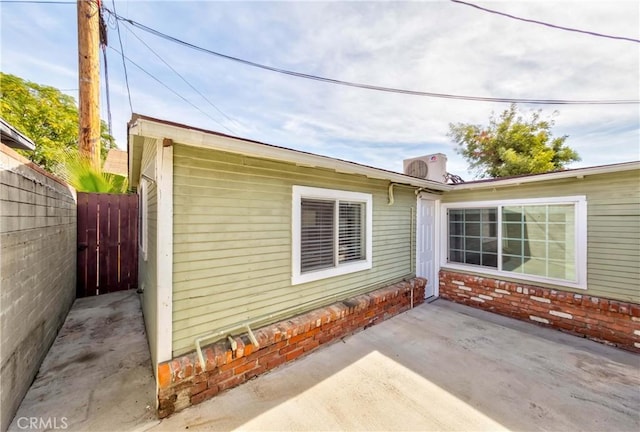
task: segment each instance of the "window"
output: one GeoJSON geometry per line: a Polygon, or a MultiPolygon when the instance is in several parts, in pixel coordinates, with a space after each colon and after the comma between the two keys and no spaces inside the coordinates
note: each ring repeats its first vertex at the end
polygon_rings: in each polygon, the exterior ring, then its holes
{"type": "Polygon", "coordinates": [[[292,284],[298,284],[372,268],[372,198],[370,194],[297,186],[293,186],[293,248],[292,284]]]}
{"type": "Polygon", "coordinates": [[[476,268],[482,272],[508,275],[521,278],[586,288],[586,201],[584,196],[556,198],[449,204],[443,206],[446,215],[448,228],[445,245],[446,266],[476,268]]]}
{"type": "Polygon", "coordinates": [[[449,239],[450,261],[492,267],[497,267],[497,210],[493,208],[478,208],[476,209],[451,209],[449,215],[449,239]]]}

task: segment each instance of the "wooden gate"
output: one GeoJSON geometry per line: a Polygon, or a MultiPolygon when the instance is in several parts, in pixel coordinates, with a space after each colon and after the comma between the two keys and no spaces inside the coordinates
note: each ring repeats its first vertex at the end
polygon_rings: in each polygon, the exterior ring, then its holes
{"type": "Polygon", "coordinates": [[[86,193],[79,193],[77,195],[77,240],[78,244],[77,265],[77,298],[84,297],[137,288],[138,254],[138,206],[137,195],[86,193]]]}

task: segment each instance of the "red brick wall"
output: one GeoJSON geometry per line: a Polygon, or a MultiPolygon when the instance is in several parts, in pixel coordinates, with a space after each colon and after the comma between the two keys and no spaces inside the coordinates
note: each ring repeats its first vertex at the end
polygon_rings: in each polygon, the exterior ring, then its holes
{"type": "Polygon", "coordinates": [[[292,361],[324,344],[366,328],[409,309],[412,302],[414,306],[423,302],[426,281],[420,277],[399,283],[342,301],[254,331],[260,349],[256,349],[245,337],[234,337],[238,349],[232,352],[227,341],[220,341],[202,349],[206,364],[203,371],[195,352],[159,364],[157,374],[159,387],[158,402],[158,416],[162,418],[193,404],[199,403],[286,362],[292,361]]]}
{"type": "Polygon", "coordinates": [[[440,270],[440,297],[456,302],[553,328],[636,352],[640,352],[640,304],[606,299],[582,294],[568,292],[504,281],[445,270],[440,270]]]}

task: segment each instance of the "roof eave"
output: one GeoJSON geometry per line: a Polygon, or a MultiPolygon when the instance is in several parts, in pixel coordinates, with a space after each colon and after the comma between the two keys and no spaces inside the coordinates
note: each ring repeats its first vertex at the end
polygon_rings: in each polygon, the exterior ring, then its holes
{"type": "Polygon", "coordinates": [[[1,142],[15,149],[28,150],[32,151],[35,150],[35,143],[17,130],[16,128],[11,125],[4,119],[0,118],[0,130],[1,142]]]}
{"type": "Polygon", "coordinates": [[[600,166],[580,168],[563,171],[550,172],[550,173],[525,176],[503,179],[494,179],[490,180],[458,184],[454,185],[453,190],[465,190],[491,188],[514,186],[531,183],[550,181],[571,178],[581,178],[588,176],[634,170],[640,169],[640,161],[633,161],[629,162],[600,166]]]}
{"type": "MultiPolygon", "coordinates": [[[[129,144],[135,135],[158,139],[170,138],[175,142],[187,145],[241,154],[254,157],[283,161],[302,166],[330,169],[340,173],[355,174],[363,175],[370,178],[386,180],[394,183],[403,184],[420,188],[444,192],[452,189],[452,185],[411,177],[406,175],[364,165],[333,158],[252,141],[213,132],[197,129],[136,115],[132,118],[129,128],[129,144]]],[[[132,157],[130,154],[129,159],[131,164],[132,157]]]]}

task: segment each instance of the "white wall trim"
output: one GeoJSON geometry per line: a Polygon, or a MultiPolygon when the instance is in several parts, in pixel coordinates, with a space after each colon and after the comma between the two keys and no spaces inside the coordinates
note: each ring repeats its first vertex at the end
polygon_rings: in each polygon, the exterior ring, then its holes
{"type": "Polygon", "coordinates": [[[139,183],[138,189],[139,213],[139,237],[138,235],[139,252],[143,260],[146,262],[148,258],[148,182],[146,179],[142,178],[139,183]]]}
{"type": "MultiPolygon", "coordinates": [[[[420,207],[419,203],[421,199],[434,200],[434,234],[433,238],[434,244],[434,296],[435,298],[439,297],[439,281],[440,259],[441,254],[440,247],[440,235],[437,234],[441,232],[441,219],[440,217],[441,195],[422,192],[418,194],[416,204],[418,210],[420,207]]],[[[417,272],[419,261],[419,252],[420,248],[419,244],[421,235],[417,218],[420,217],[420,212],[416,211],[416,238],[415,267],[417,272]]]]}
{"type": "Polygon", "coordinates": [[[157,243],[157,334],[157,352],[156,361],[161,362],[171,360],[172,356],[172,320],[173,260],[173,146],[164,147],[161,138],[157,142],[157,165],[158,169],[157,192],[157,231],[156,235],[157,243]]]}
{"type": "Polygon", "coordinates": [[[293,186],[292,191],[292,274],[291,280],[294,285],[365,270],[371,269],[373,261],[373,206],[371,194],[347,191],[300,186],[293,186]],[[313,198],[352,201],[365,203],[366,209],[366,222],[365,237],[366,259],[362,261],[340,264],[334,267],[305,273],[301,273],[301,241],[300,237],[301,229],[301,198],[313,198]]]}

